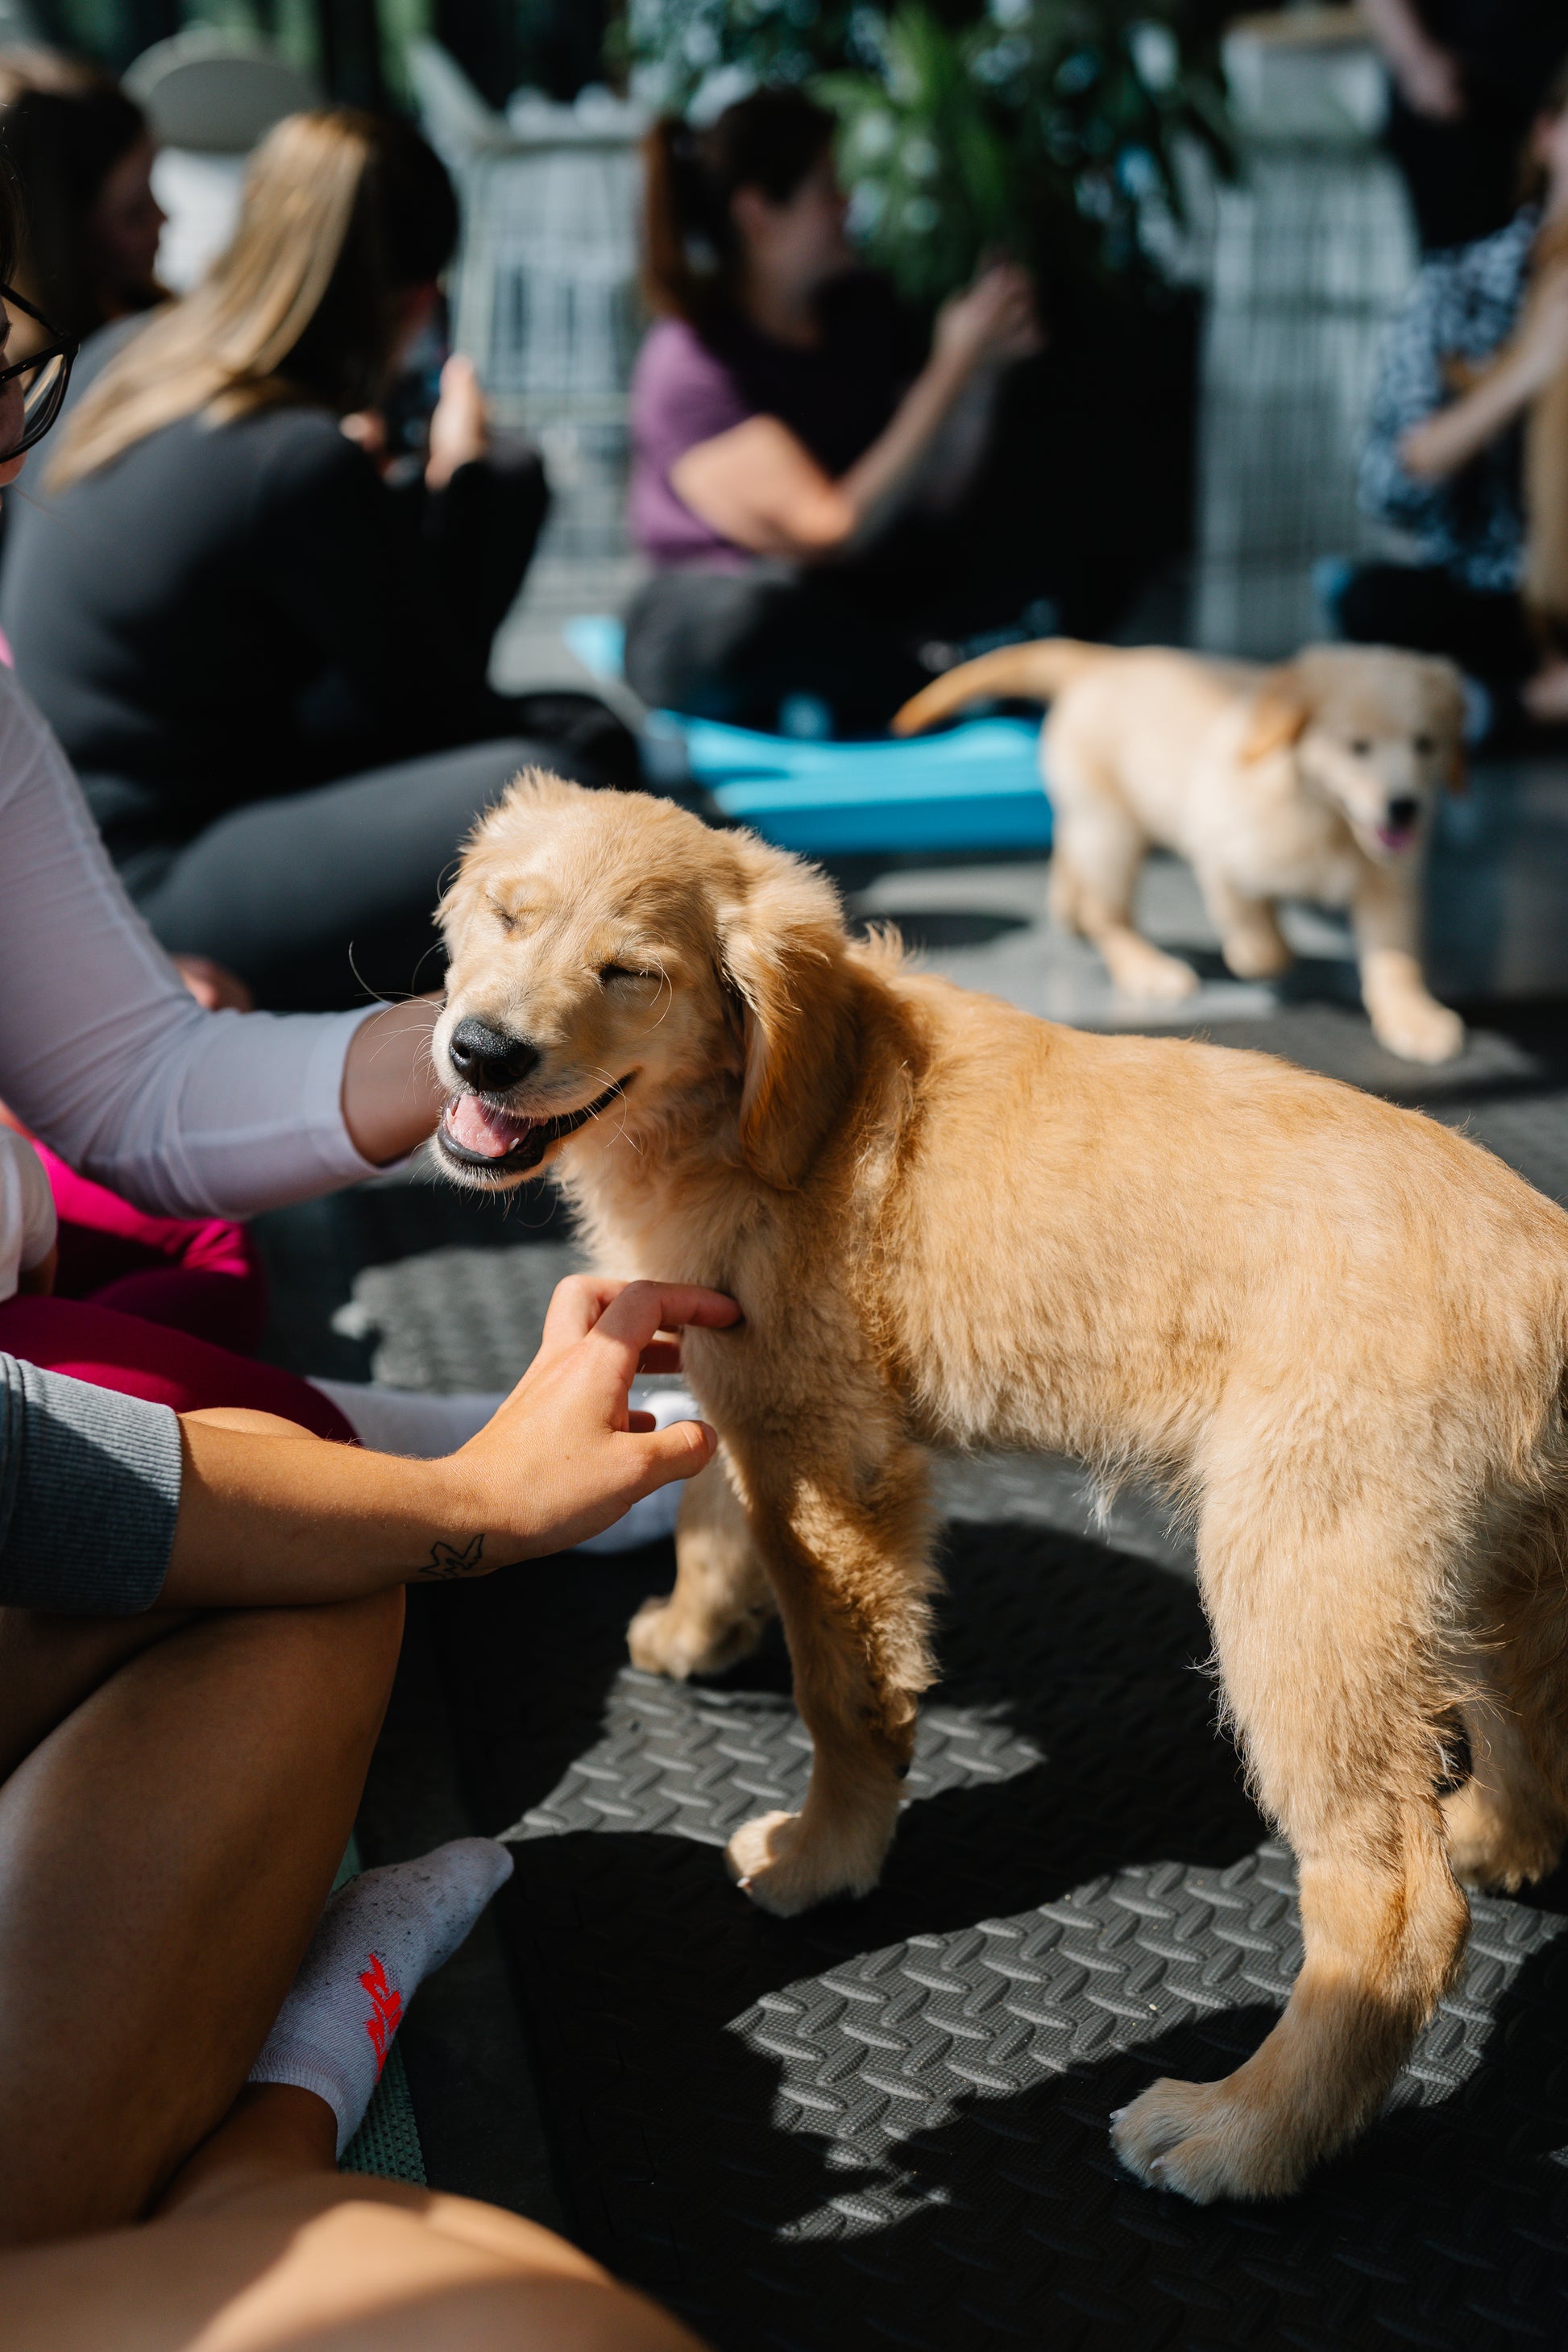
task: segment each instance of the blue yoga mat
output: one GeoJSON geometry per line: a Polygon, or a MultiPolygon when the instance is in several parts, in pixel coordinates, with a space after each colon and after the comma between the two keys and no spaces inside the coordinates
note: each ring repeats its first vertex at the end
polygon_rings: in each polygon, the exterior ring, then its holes
{"type": "MultiPolygon", "coordinates": [[[[845,742],[792,739],[661,710],[649,719],[650,745],[667,771],[677,765],[709,790],[722,813],[784,847],[811,855],[880,852],[909,853],[997,848],[1047,850],[1051,841],[1051,814],[1037,767],[1037,728],[1028,720],[978,719],[940,734],[910,740],[845,742]]],[[[606,616],[582,616],[568,622],[563,634],[571,649],[597,677],[618,677],[625,638],[619,623],[606,616]]]]}

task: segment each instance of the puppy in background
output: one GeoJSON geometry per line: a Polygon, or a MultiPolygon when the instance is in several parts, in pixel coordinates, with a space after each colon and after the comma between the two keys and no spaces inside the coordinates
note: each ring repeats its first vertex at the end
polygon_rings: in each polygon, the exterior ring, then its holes
{"type": "Polygon", "coordinates": [[[1448,662],[1381,647],[1315,646],[1277,667],[1211,660],[1163,648],[1121,649],[1055,638],[998,650],[942,676],[896,715],[894,732],[910,736],[982,698],[1016,697],[1051,702],[1039,754],[1057,822],[1048,903],[1054,919],[1097,946],[1119,991],[1132,998],[1178,1001],[1199,985],[1191,965],[1156,947],[1137,930],[1133,912],[1138,876],[1151,846],[1176,851],[1194,866],[1230,971],[1242,980],[1275,977],[1292,961],[1276,914],[1279,900],[1300,899],[1352,912],[1364,1005],[1380,1043],[1405,1059],[1437,1064],[1462,1050],[1464,1024],[1426,990],[1420,962],[1421,875],[1436,793],[1462,789],[1462,688],[1448,662]]]}

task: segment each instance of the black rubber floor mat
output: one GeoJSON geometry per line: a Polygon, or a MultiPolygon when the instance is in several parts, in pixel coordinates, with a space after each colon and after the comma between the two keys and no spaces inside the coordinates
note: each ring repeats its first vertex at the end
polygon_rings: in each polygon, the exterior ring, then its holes
{"type": "Polygon", "coordinates": [[[1147,1562],[1034,1528],[953,1528],[941,1684],[926,1711],[909,1805],[882,1887],[867,1901],[780,1923],[753,1911],[727,1881],[718,1848],[738,1821],[801,1796],[809,1756],[779,1649],[714,1686],[678,1688],[626,1668],[622,1632],[632,1608],[670,1579],[667,1549],[609,1563],[567,1561],[419,1598],[423,1629],[439,1653],[476,1811],[489,1829],[518,1823],[518,1873],[497,1904],[536,2046],[555,2166],[574,2235],[621,2274],[663,2295],[724,2352],[834,2352],[870,2345],[972,2352],[1012,2347],[1436,2347],[1465,2352],[1568,2340],[1568,1947],[1552,1908],[1480,1901],[1466,1979],[1427,2032],[1387,2115],[1358,2149],[1285,2205],[1199,2210],[1135,2187],[1110,2156],[1107,2115],[1159,2074],[1217,2077],[1256,2047],[1285,1997],[1300,1955],[1291,1869],[1243,1795],[1234,1751],[1214,1734],[1205,1625],[1190,1584],[1147,1562]]]}

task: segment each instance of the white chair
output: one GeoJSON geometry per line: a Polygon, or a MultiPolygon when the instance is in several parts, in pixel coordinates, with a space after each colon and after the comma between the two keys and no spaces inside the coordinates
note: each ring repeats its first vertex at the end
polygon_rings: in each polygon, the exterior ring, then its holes
{"type": "Polygon", "coordinates": [[[160,277],[176,293],[189,289],[228,242],[237,217],[247,155],[259,139],[281,118],[321,103],[320,90],[307,75],[257,40],[213,27],[194,26],[149,48],[125,71],[123,85],[146,113],[160,151],[153,170],[153,190],[169,220],[159,249],[160,277]]]}

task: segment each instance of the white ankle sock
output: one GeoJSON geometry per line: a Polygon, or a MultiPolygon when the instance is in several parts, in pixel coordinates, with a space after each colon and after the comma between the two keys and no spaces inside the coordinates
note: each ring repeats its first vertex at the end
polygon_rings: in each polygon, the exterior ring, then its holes
{"type": "Polygon", "coordinates": [[[504,1845],[488,1839],[466,1837],[404,1864],[372,1870],[351,1881],[329,1902],[281,2011],[249,2075],[250,2082],[293,2084],[322,2097],[336,2116],[339,2157],[360,2126],[405,2011],[421,1981],[455,1952],[496,1890],[512,1874],[512,1856],[504,1845]]]}
{"type": "MultiPolygon", "coordinates": [[[[482,1429],[504,1400],[504,1392],[437,1393],[408,1391],[312,1377],[311,1383],[343,1413],[362,1444],[374,1451],[429,1459],[454,1451],[482,1429]]],[[[675,1482],[637,1501],[614,1526],[574,1549],[587,1553],[613,1555],[672,1535],[684,1482],[675,1482]]],[[[678,1420],[700,1417],[695,1400],[682,1391],[633,1391],[634,1407],[650,1412],[661,1430],[678,1420]]]]}

